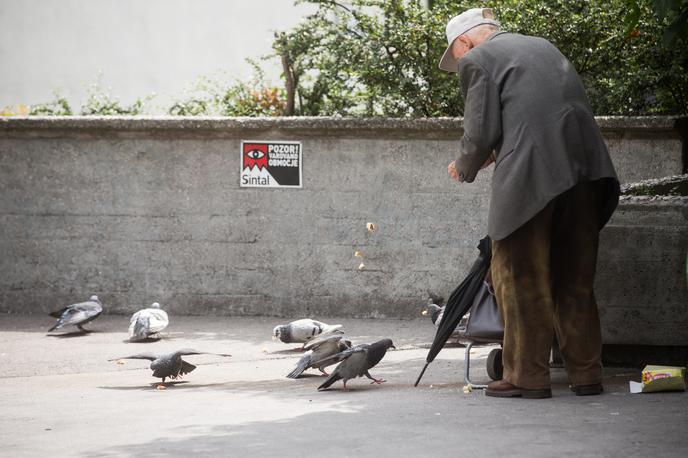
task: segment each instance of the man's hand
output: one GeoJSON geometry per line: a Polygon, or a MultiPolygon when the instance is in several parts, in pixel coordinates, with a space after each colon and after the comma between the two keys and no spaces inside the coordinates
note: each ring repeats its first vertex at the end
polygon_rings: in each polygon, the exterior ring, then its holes
{"type": "MultiPolygon", "coordinates": [[[[462,175],[459,174],[456,169],[456,164],[453,160],[448,166],[448,173],[450,177],[459,182],[463,182],[465,181],[462,175]]],[[[487,167],[492,164],[495,160],[495,156],[493,151],[480,168],[481,170],[487,167]]]]}
{"type": "Polygon", "coordinates": [[[448,166],[448,173],[452,179],[453,179],[459,182],[463,182],[463,179],[461,179],[456,169],[456,165],[454,160],[448,166]]]}

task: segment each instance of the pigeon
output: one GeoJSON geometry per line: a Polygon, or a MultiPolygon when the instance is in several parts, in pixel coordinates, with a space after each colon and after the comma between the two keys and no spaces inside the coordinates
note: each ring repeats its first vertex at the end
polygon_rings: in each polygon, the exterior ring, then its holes
{"type": "Polygon", "coordinates": [[[351,348],[351,342],[343,339],[342,335],[329,335],[323,337],[319,336],[309,341],[304,347],[307,351],[299,360],[295,369],[286,376],[288,378],[297,378],[307,369],[311,367],[316,368],[322,372],[325,377],[329,375],[323,368],[336,363],[336,360],[325,361],[323,364],[315,365],[314,363],[351,348]]]}
{"type": "Polygon", "coordinates": [[[372,380],[371,384],[380,384],[385,382],[385,380],[373,378],[368,371],[377,364],[385,355],[388,348],[395,348],[391,339],[384,339],[370,344],[360,344],[330,357],[323,361],[318,361],[313,364],[317,366],[325,363],[329,360],[341,361],[331,374],[318,388],[319,391],[327,388],[340,379],[343,380],[344,391],[347,390],[346,384],[349,379],[364,376],[372,380]]]}
{"type": "Polygon", "coordinates": [[[305,343],[318,335],[343,334],[340,329],[343,325],[330,325],[311,319],[300,319],[289,323],[285,325],[278,325],[273,330],[273,339],[278,339],[284,343],[305,343]]]}
{"type": "Polygon", "coordinates": [[[164,310],[160,309],[160,304],[155,302],[148,308],[140,310],[131,316],[129,330],[129,339],[132,341],[139,341],[151,338],[159,337],[157,334],[167,327],[169,323],[169,319],[167,314],[164,310]]]}
{"type": "Polygon", "coordinates": [[[442,319],[445,308],[444,302],[444,298],[436,296],[430,292],[427,300],[427,304],[425,310],[421,313],[424,315],[430,315],[431,320],[435,327],[439,327],[442,319]]]}
{"type": "Polygon", "coordinates": [[[85,323],[92,321],[102,313],[102,304],[97,295],[92,295],[88,301],[69,305],[57,311],[50,313],[50,317],[59,318],[55,325],[48,330],[48,332],[61,328],[67,325],[74,325],[83,332],[89,332],[82,327],[85,323]]]}
{"type": "Polygon", "coordinates": [[[201,352],[191,349],[182,349],[180,350],[166,354],[144,353],[118,358],[108,360],[111,361],[116,361],[124,359],[143,359],[152,361],[150,367],[153,371],[153,377],[162,378],[163,385],[166,378],[175,379],[180,378],[184,375],[194,370],[195,366],[183,360],[182,356],[207,354],[228,357],[232,356],[228,354],[222,354],[201,352]]]}
{"type": "MultiPolygon", "coordinates": [[[[444,298],[436,296],[430,292],[426,305],[421,313],[424,315],[429,315],[433,324],[437,329],[440,326],[446,306],[444,303],[444,298]]],[[[462,337],[462,335],[465,330],[470,313],[466,313],[462,318],[450,337],[456,339],[457,343],[462,337]]]]}

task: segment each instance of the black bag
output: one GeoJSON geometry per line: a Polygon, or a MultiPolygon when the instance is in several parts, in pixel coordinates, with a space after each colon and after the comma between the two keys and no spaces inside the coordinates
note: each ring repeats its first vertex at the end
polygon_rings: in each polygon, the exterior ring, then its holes
{"type": "Polygon", "coordinates": [[[473,304],[469,311],[469,315],[464,334],[466,338],[478,340],[503,341],[504,328],[498,308],[494,292],[491,286],[487,281],[483,281],[483,283],[475,297],[473,304]]]}

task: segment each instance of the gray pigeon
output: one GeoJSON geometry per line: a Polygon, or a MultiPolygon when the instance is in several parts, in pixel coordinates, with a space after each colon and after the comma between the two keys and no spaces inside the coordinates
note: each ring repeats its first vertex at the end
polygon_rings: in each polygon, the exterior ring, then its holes
{"type": "Polygon", "coordinates": [[[102,313],[102,304],[96,295],[92,295],[88,301],[69,305],[57,311],[50,313],[50,317],[59,318],[55,325],[48,330],[49,332],[67,325],[74,325],[83,332],[89,332],[82,327],[85,323],[92,321],[102,313]]]}
{"type": "Polygon", "coordinates": [[[129,330],[129,337],[131,341],[140,341],[156,337],[160,338],[159,333],[167,327],[169,323],[169,319],[167,313],[160,308],[160,304],[155,302],[148,308],[140,310],[131,316],[129,330]]]}
{"type": "Polygon", "coordinates": [[[153,377],[162,378],[163,385],[166,378],[177,379],[194,370],[195,366],[183,360],[181,356],[197,355],[206,354],[227,357],[232,356],[228,354],[219,354],[215,353],[201,352],[191,349],[183,349],[167,354],[144,353],[118,358],[108,360],[115,361],[123,359],[143,359],[152,361],[150,367],[153,371],[153,377]]]}
{"type": "Polygon", "coordinates": [[[285,325],[278,325],[273,330],[273,337],[285,343],[304,343],[319,335],[326,335],[338,333],[343,334],[340,329],[343,325],[329,325],[325,323],[311,319],[300,319],[289,323],[285,325]]]}
{"type": "Polygon", "coordinates": [[[295,369],[286,376],[289,378],[297,378],[307,369],[311,367],[316,368],[326,376],[330,375],[325,372],[324,368],[337,362],[336,360],[325,361],[325,363],[316,365],[315,362],[319,361],[351,348],[351,342],[343,339],[342,335],[328,335],[330,336],[318,337],[309,341],[304,347],[307,351],[299,360],[295,369]]]}
{"type": "Polygon", "coordinates": [[[361,344],[332,356],[323,361],[314,363],[315,365],[322,364],[328,360],[332,359],[341,362],[324,382],[317,389],[320,390],[327,388],[339,380],[343,380],[344,391],[347,390],[346,384],[349,379],[365,376],[373,381],[370,383],[380,384],[386,381],[385,380],[373,378],[368,371],[383,359],[386,353],[388,348],[395,348],[391,339],[384,339],[371,344],[361,344]]]}
{"type": "MultiPolygon", "coordinates": [[[[429,296],[425,307],[422,311],[422,315],[429,315],[432,322],[437,329],[440,325],[445,311],[446,305],[443,305],[444,299],[429,292],[429,296]]],[[[457,342],[458,342],[466,328],[467,321],[470,314],[466,313],[462,318],[450,337],[455,338],[457,342]]]]}

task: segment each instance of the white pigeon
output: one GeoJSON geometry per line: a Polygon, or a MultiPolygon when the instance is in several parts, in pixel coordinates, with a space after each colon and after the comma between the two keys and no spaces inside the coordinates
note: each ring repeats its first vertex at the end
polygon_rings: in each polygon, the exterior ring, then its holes
{"type": "Polygon", "coordinates": [[[300,319],[289,323],[285,325],[278,325],[273,330],[273,339],[278,339],[285,343],[304,343],[317,336],[323,336],[336,333],[343,334],[340,329],[343,325],[329,325],[325,323],[311,319],[300,319]]]}
{"type": "Polygon", "coordinates": [[[129,337],[131,341],[137,341],[159,337],[157,334],[167,327],[169,323],[169,319],[167,313],[160,308],[160,304],[155,302],[148,308],[140,310],[133,314],[130,320],[129,333],[129,337]]]}

